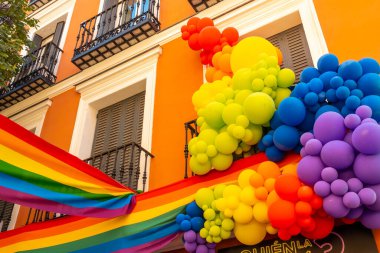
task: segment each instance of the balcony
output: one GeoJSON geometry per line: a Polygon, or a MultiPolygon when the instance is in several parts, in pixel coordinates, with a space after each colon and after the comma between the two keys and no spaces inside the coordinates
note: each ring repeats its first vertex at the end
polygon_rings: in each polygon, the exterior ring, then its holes
{"type": "Polygon", "coordinates": [[[24,62],[17,76],[13,78],[8,86],[0,89],[0,111],[5,109],[37,93],[55,84],[56,80],[56,75],[55,77],[57,63],[62,51],[58,46],[51,42],[27,55],[23,60],[24,62]]]}
{"type": "Polygon", "coordinates": [[[196,12],[199,12],[204,10],[224,0],[188,0],[188,1],[196,12]]]}
{"type": "Polygon", "coordinates": [[[30,0],[29,2],[29,6],[31,6],[33,10],[35,10],[41,7],[51,1],[52,0],[30,0]]]}
{"type": "Polygon", "coordinates": [[[160,28],[159,17],[159,0],[122,0],[117,4],[102,12],[90,19],[81,23],[73,56],[72,62],[82,70],[87,68],[110,57],[115,54],[132,46],[158,32],[160,28]]]}

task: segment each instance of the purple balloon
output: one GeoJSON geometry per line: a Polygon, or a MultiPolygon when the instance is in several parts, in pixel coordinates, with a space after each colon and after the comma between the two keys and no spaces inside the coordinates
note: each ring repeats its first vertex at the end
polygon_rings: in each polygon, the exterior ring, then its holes
{"type": "Polygon", "coordinates": [[[335,180],[338,179],[338,174],[337,170],[331,167],[327,167],[323,169],[321,173],[321,176],[323,180],[329,183],[331,183],[335,180]]]}
{"type": "Polygon", "coordinates": [[[352,143],[352,132],[350,131],[348,132],[347,132],[344,138],[344,141],[350,145],[353,146],[352,143]]]}
{"type": "Polygon", "coordinates": [[[305,132],[305,133],[301,135],[300,140],[301,143],[304,147],[308,141],[314,138],[314,135],[313,134],[309,132],[305,132]]]}
{"type": "Polygon", "coordinates": [[[356,158],[355,162],[354,163],[354,172],[357,178],[358,178],[365,184],[373,185],[380,184],[380,170],[379,166],[380,162],[380,154],[375,155],[371,155],[359,154],[356,158]]]}
{"type": "Polygon", "coordinates": [[[347,182],[350,179],[355,177],[355,176],[354,172],[350,169],[346,170],[340,171],[337,173],[339,174],[338,178],[341,179],[342,179],[347,182]]]}
{"type": "Polygon", "coordinates": [[[342,196],[346,193],[348,192],[348,185],[345,181],[341,179],[337,179],[331,183],[331,189],[332,193],[338,196],[342,196]]]}
{"type": "Polygon", "coordinates": [[[206,245],[198,245],[198,247],[196,249],[196,253],[208,253],[209,250],[206,245]]]}
{"type": "Polygon", "coordinates": [[[376,194],[376,200],[374,204],[366,207],[369,209],[375,211],[380,211],[380,185],[374,185],[376,186],[371,186],[366,188],[371,188],[376,194]]]}
{"type": "Polygon", "coordinates": [[[325,113],[324,113],[316,119],[313,130],[315,138],[318,139],[324,144],[334,140],[343,140],[345,135],[346,129],[344,123],[344,117],[339,114],[335,112],[327,112],[325,113]]]}
{"type": "Polygon", "coordinates": [[[364,209],[361,205],[360,207],[353,209],[351,209],[349,213],[346,216],[346,218],[351,219],[358,219],[363,213],[364,209]]]}
{"type": "Polygon", "coordinates": [[[304,148],[307,154],[310,155],[314,156],[319,155],[322,149],[322,144],[319,140],[315,139],[310,139],[310,140],[306,142],[306,144],[304,148]]]}
{"type": "Polygon", "coordinates": [[[306,151],[305,152],[305,148],[301,148],[300,153],[301,157],[304,157],[308,155],[306,151]]]}
{"type": "Polygon", "coordinates": [[[353,147],[352,146],[345,142],[340,140],[336,140],[326,143],[323,147],[321,153],[321,157],[323,162],[328,166],[333,167],[339,170],[342,170],[347,168],[351,166],[354,161],[355,156],[353,147]]]}
{"type": "Polygon", "coordinates": [[[206,242],[206,240],[205,239],[201,237],[199,233],[197,233],[196,238],[196,242],[199,244],[205,244],[206,242]]]}
{"type": "Polygon", "coordinates": [[[210,249],[215,249],[216,247],[216,243],[206,243],[206,246],[210,249]]]}
{"type": "Polygon", "coordinates": [[[359,191],[358,195],[360,198],[362,204],[367,206],[375,204],[377,197],[376,193],[373,189],[369,188],[363,188],[363,189],[359,191]]]}
{"type": "Polygon", "coordinates": [[[374,155],[380,153],[380,126],[376,124],[368,123],[364,123],[359,126],[353,131],[352,140],[353,146],[360,152],[367,155],[374,155]]]}
{"type": "Polygon", "coordinates": [[[349,191],[357,193],[363,188],[363,183],[357,178],[352,178],[347,181],[349,191]]]}
{"type": "Polygon", "coordinates": [[[315,183],[314,188],[315,193],[319,196],[323,198],[328,196],[331,193],[330,188],[330,184],[324,181],[319,181],[315,183]]]}
{"type": "Polygon", "coordinates": [[[186,250],[186,251],[190,252],[194,252],[197,248],[197,243],[195,242],[186,242],[185,240],[184,246],[186,250]]]}
{"type": "Polygon", "coordinates": [[[380,213],[379,211],[375,211],[365,210],[362,215],[360,220],[362,224],[366,227],[370,229],[379,229],[380,227],[380,213]]]}
{"type": "Polygon", "coordinates": [[[372,110],[369,106],[363,105],[359,107],[358,107],[355,112],[362,120],[368,118],[370,118],[372,115],[372,110]]]}
{"type": "Polygon", "coordinates": [[[363,122],[361,122],[362,124],[366,123],[370,123],[378,125],[376,124],[378,124],[376,120],[371,118],[367,118],[361,121],[363,122]]]}
{"type": "Polygon", "coordinates": [[[209,248],[208,253],[215,253],[216,252],[215,249],[210,249],[209,248]]]}
{"type": "Polygon", "coordinates": [[[325,166],[324,165],[319,157],[315,156],[306,156],[301,159],[298,165],[297,169],[297,173],[300,180],[304,183],[310,186],[313,186],[316,182],[321,180],[321,172],[325,166]]]}
{"type": "Polygon", "coordinates": [[[342,218],[346,216],[349,212],[351,210],[344,206],[342,197],[340,197],[332,194],[327,197],[323,199],[323,207],[326,212],[327,213],[333,217],[336,218],[342,218]]]}
{"type": "Polygon", "coordinates": [[[359,207],[361,205],[361,201],[358,195],[359,194],[357,194],[353,192],[347,192],[343,197],[343,202],[346,207],[352,209],[359,207]]]}
{"type": "Polygon", "coordinates": [[[195,242],[197,237],[197,235],[195,231],[191,230],[190,230],[184,233],[184,240],[188,242],[195,242]]]}
{"type": "Polygon", "coordinates": [[[346,116],[344,120],[344,123],[346,127],[353,130],[354,129],[358,126],[359,126],[361,122],[361,118],[358,115],[354,114],[350,114],[346,116]]]}

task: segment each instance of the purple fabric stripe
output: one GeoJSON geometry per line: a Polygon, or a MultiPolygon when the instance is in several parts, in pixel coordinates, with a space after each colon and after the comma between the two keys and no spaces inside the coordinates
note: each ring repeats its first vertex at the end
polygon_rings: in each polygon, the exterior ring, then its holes
{"type": "Polygon", "coordinates": [[[78,216],[86,216],[102,218],[110,218],[123,215],[130,213],[136,202],[134,196],[131,200],[131,203],[123,208],[111,210],[102,208],[96,208],[92,207],[84,208],[77,208],[56,202],[41,198],[37,196],[23,192],[17,191],[4,187],[0,186],[0,199],[10,202],[22,205],[51,212],[59,213],[78,216]]]}
{"type": "Polygon", "coordinates": [[[172,234],[170,235],[151,242],[147,243],[131,248],[119,250],[114,252],[115,253],[150,253],[163,248],[163,247],[167,245],[175,239],[179,235],[177,234],[172,234]]]}

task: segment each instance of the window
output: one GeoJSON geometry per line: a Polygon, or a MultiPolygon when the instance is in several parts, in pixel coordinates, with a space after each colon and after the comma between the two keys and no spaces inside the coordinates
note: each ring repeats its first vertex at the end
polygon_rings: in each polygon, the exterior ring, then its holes
{"type": "Polygon", "coordinates": [[[98,168],[121,183],[133,189],[137,189],[140,173],[135,169],[130,172],[131,168],[139,168],[140,153],[133,149],[133,143],[141,144],[144,111],[145,95],[145,90],[133,96],[98,111],[96,127],[93,144],[92,153],[92,165],[98,168]],[[131,167],[132,162],[133,166],[131,167]]]}
{"type": "Polygon", "coordinates": [[[3,232],[8,230],[8,227],[11,221],[12,213],[14,204],[1,200],[0,201],[0,231],[3,232]]]}

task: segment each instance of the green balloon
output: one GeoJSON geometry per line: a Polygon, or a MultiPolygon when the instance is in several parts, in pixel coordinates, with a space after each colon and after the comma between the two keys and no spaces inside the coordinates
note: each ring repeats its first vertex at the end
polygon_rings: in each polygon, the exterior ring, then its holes
{"type": "Polygon", "coordinates": [[[217,150],[221,153],[227,155],[231,154],[235,151],[238,146],[238,140],[235,138],[229,135],[228,132],[222,132],[224,133],[220,133],[215,139],[215,145],[217,150]]]}
{"type": "Polygon", "coordinates": [[[217,170],[222,171],[228,169],[231,165],[233,161],[233,158],[232,154],[228,155],[220,154],[220,153],[213,158],[211,160],[212,167],[213,167],[217,170]]]}
{"type": "Polygon", "coordinates": [[[196,157],[197,156],[191,156],[189,164],[191,169],[195,174],[200,175],[204,175],[208,173],[211,169],[211,164],[209,160],[207,160],[207,162],[203,164],[199,163],[196,157]]]}
{"type": "Polygon", "coordinates": [[[225,105],[219,102],[211,102],[206,106],[202,116],[204,117],[207,124],[211,127],[215,129],[219,129],[224,126],[224,122],[222,116],[222,115],[225,105]]]}
{"type": "Polygon", "coordinates": [[[252,82],[252,90],[255,92],[260,92],[264,87],[264,82],[263,80],[259,78],[255,78],[252,82]]]}
{"type": "Polygon", "coordinates": [[[286,88],[290,86],[294,83],[295,79],[295,75],[293,71],[291,69],[285,68],[280,70],[277,76],[278,84],[278,86],[282,88],[286,88]]]}
{"type": "Polygon", "coordinates": [[[251,69],[249,68],[242,68],[235,73],[232,79],[232,88],[235,90],[239,90],[250,89],[251,87],[252,78],[251,75],[251,69]]]}
{"type": "Polygon", "coordinates": [[[252,90],[240,90],[242,91],[238,91],[235,96],[235,102],[242,105],[244,104],[246,98],[251,94],[252,94],[252,90]]]}
{"type": "Polygon", "coordinates": [[[235,121],[238,116],[243,114],[243,106],[237,103],[231,103],[227,105],[224,108],[222,115],[223,121],[228,125],[235,123],[235,121]]]}
{"type": "MultiPolygon", "coordinates": [[[[211,189],[207,188],[201,188],[196,192],[195,197],[196,204],[200,207],[206,206],[210,207],[212,202],[214,201],[214,197],[213,192],[211,189]]],[[[208,208],[207,210],[209,210],[208,208]]],[[[211,208],[210,210],[212,210],[211,208]]]]}
{"type": "Polygon", "coordinates": [[[207,143],[207,145],[214,145],[215,139],[218,134],[218,132],[212,129],[206,129],[201,131],[197,138],[207,143]]]}
{"type": "Polygon", "coordinates": [[[262,92],[257,92],[248,96],[244,102],[244,110],[245,114],[250,121],[254,124],[260,125],[269,122],[273,116],[273,115],[275,111],[275,104],[272,98],[268,95],[262,92]]]}

